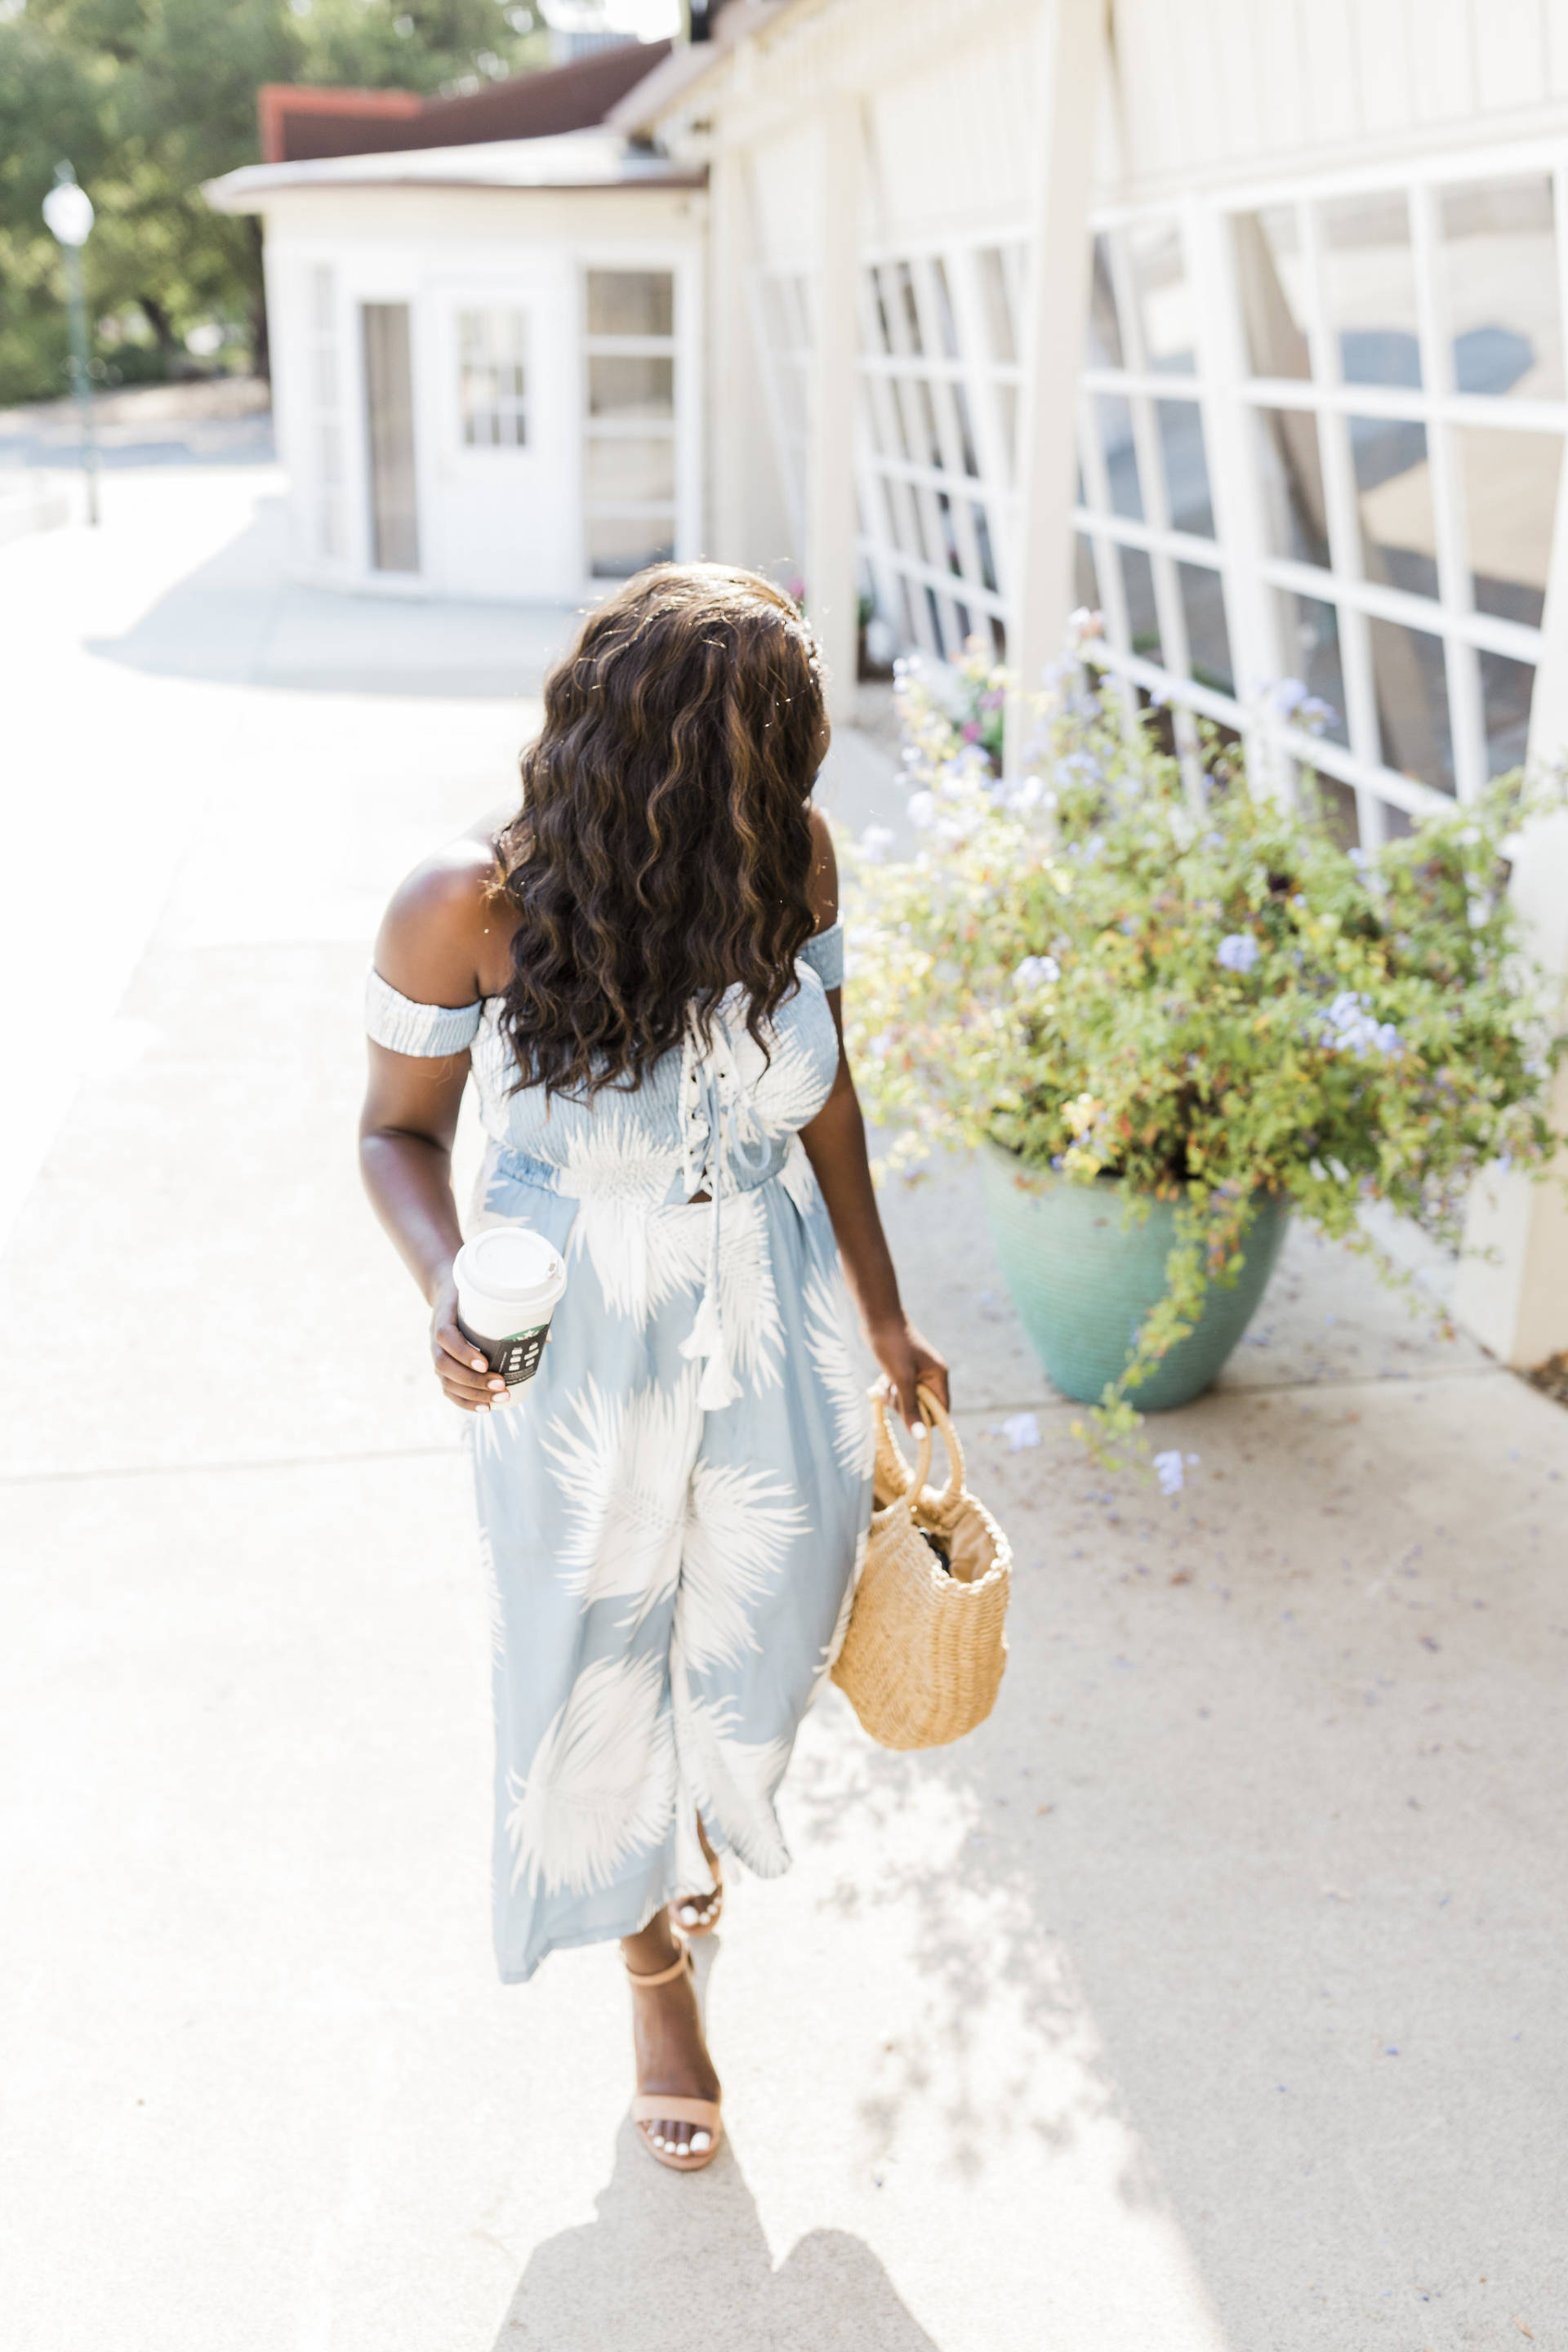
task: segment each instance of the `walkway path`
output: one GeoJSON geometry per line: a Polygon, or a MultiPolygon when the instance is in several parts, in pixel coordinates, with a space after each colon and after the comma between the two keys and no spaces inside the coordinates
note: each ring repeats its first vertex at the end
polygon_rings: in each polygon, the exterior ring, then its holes
{"type": "MultiPolygon", "coordinates": [[[[651,2338],[759,2352],[1398,2352],[1557,2342],[1568,2326],[1568,2253],[1561,2226],[1564,1549],[1568,1416],[1461,1345],[1436,1343],[1338,1254],[1299,1242],[1226,1386],[1159,1432],[1193,1459],[1180,1497],[1089,1471],[1016,1329],[962,1172],[889,1203],[916,1311],[950,1349],[977,1478],[1016,1535],[1019,1569],[1009,1682],[993,1724],[952,1752],[903,1759],[869,1749],[835,1694],[808,1724],[785,1806],[796,1871],[737,1892],[710,1979],[732,2150],[696,2181],[660,2174],[630,2142],[626,2002],[611,1951],[552,1961],[525,1992],[494,1984],[487,1940],[488,1655],[458,1436],[424,1368],[420,1307],[362,1204],[353,1167],[360,977],[376,906],[411,859],[504,790],[527,704],[395,694],[357,611],[320,614],[315,689],[266,683],[265,647],[294,609],[268,548],[265,469],[117,475],[100,536],[64,530],[0,550],[0,624],[9,670],[4,941],[11,1100],[39,1140],[12,1163],[0,1449],[0,1932],[4,2334],[26,2352],[629,2352],[651,2338]],[[1042,1442],[1014,1453],[996,1426],[1027,1409],[1042,1442]]],[[[429,615],[430,673],[447,660],[448,620],[429,615]]]]}

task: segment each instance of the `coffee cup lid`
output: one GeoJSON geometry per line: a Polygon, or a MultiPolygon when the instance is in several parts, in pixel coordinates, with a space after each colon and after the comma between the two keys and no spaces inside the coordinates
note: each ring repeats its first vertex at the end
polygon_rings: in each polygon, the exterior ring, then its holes
{"type": "Polygon", "coordinates": [[[498,1226],[482,1231],[463,1244],[455,1271],[458,1277],[500,1300],[530,1305],[561,1283],[564,1270],[559,1253],[542,1236],[522,1226],[498,1226]]]}

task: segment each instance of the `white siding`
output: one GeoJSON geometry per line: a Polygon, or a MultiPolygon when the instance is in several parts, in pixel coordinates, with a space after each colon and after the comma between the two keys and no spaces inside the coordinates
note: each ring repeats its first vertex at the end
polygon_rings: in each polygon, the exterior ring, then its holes
{"type": "Polygon", "coordinates": [[[1495,110],[1534,104],[1547,93],[1543,0],[1485,0],[1485,17],[1478,26],[1477,57],[1477,98],[1480,108],[1495,110]]]}
{"type": "Polygon", "coordinates": [[[1261,149],[1263,93],[1259,87],[1261,62],[1256,43],[1248,37],[1248,18],[1257,12],[1247,0],[1214,0],[1214,17],[1220,77],[1220,104],[1232,127],[1234,152],[1253,156],[1261,149]]]}
{"type": "Polygon", "coordinates": [[[1032,55],[1024,41],[998,41],[935,61],[926,73],[894,82],[869,100],[876,184],[874,210],[880,243],[894,246],[1023,215],[1030,190],[1032,55]]]}
{"type": "Polygon", "coordinates": [[[1465,113],[1473,84],[1474,22],[1470,0],[1422,0],[1421,37],[1412,44],[1411,69],[1413,110],[1416,121],[1425,125],[1452,121],[1465,113]]]}
{"type": "Polygon", "coordinates": [[[821,133],[816,122],[808,117],[805,125],[788,136],[769,140],[752,150],[752,189],[761,267],[774,272],[806,273],[813,268],[820,241],[821,133]]]}
{"type": "Polygon", "coordinates": [[[1306,139],[1318,145],[1335,145],[1353,137],[1361,126],[1358,82],[1358,61],[1353,29],[1353,0],[1321,0],[1308,11],[1296,6],[1306,106],[1306,139]]]}
{"type": "Polygon", "coordinates": [[[1250,40],[1257,58],[1255,83],[1258,103],[1255,143],[1266,152],[1276,147],[1298,148],[1306,134],[1309,120],[1299,20],[1293,5],[1245,8],[1232,37],[1250,40]]]}
{"type": "MultiPolygon", "coordinates": [[[[1408,0],[1359,0],[1354,19],[1358,53],[1358,80],[1361,98],[1362,127],[1370,133],[1400,131],[1409,124],[1412,111],[1412,27],[1408,0]]],[[[1422,40],[1430,37],[1423,28],[1422,40]]]]}
{"type": "Polygon", "coordinates": [[[1297,173],[1319,163],[1406,146],[1424,131],[1475,142],[1506,134],[1511,121],[1534,131],[1547,126],[1545,110],[1568,97],[1568,0],[1114,0],[1115,47],[1127,132],[1127,178],[1119,190],[1102,172],[1101,194],[1138,198],[1166,185],[1218,183],[1264,168],[1297,173]]]}

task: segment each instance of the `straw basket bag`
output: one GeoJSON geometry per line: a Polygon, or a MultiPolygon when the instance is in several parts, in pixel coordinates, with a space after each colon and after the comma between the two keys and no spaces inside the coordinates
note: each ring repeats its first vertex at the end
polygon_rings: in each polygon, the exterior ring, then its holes
{"type": "Polygon", "coordinates": [[[949,1416],[927,1391],[919,1395],[925,1427],[912,1475],[889,1424],[886,1402],[879,1389],[871,1393],[877,1429],[875,1507],[846,1639],[832,1673],[870,1737],[889,1748],[910,1749],[948,1745],[976,1727],[993,1709],[1005,1664],[1005,1620],[1010,1584],[1011,1548],[994,1519],[965,1486],[963,1454],[949,1416]],[[934,1427],[942,1434],[951,1467],[949,1485],[942,1494],[926,1486],[934,1427]]]}

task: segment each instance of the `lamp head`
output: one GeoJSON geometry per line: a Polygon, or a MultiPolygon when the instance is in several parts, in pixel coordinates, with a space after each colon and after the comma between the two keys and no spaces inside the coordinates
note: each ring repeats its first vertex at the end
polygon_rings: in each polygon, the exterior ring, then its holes
{"type": "Polygon", "coordinates": [[[86,242],[94,224],[94,208],[85,191],[77,184],[69,164],[58,166],[56,184],[44,199],[42,209],[46,225],[58,242],[65,247],[80,248],[86,242]]]}

